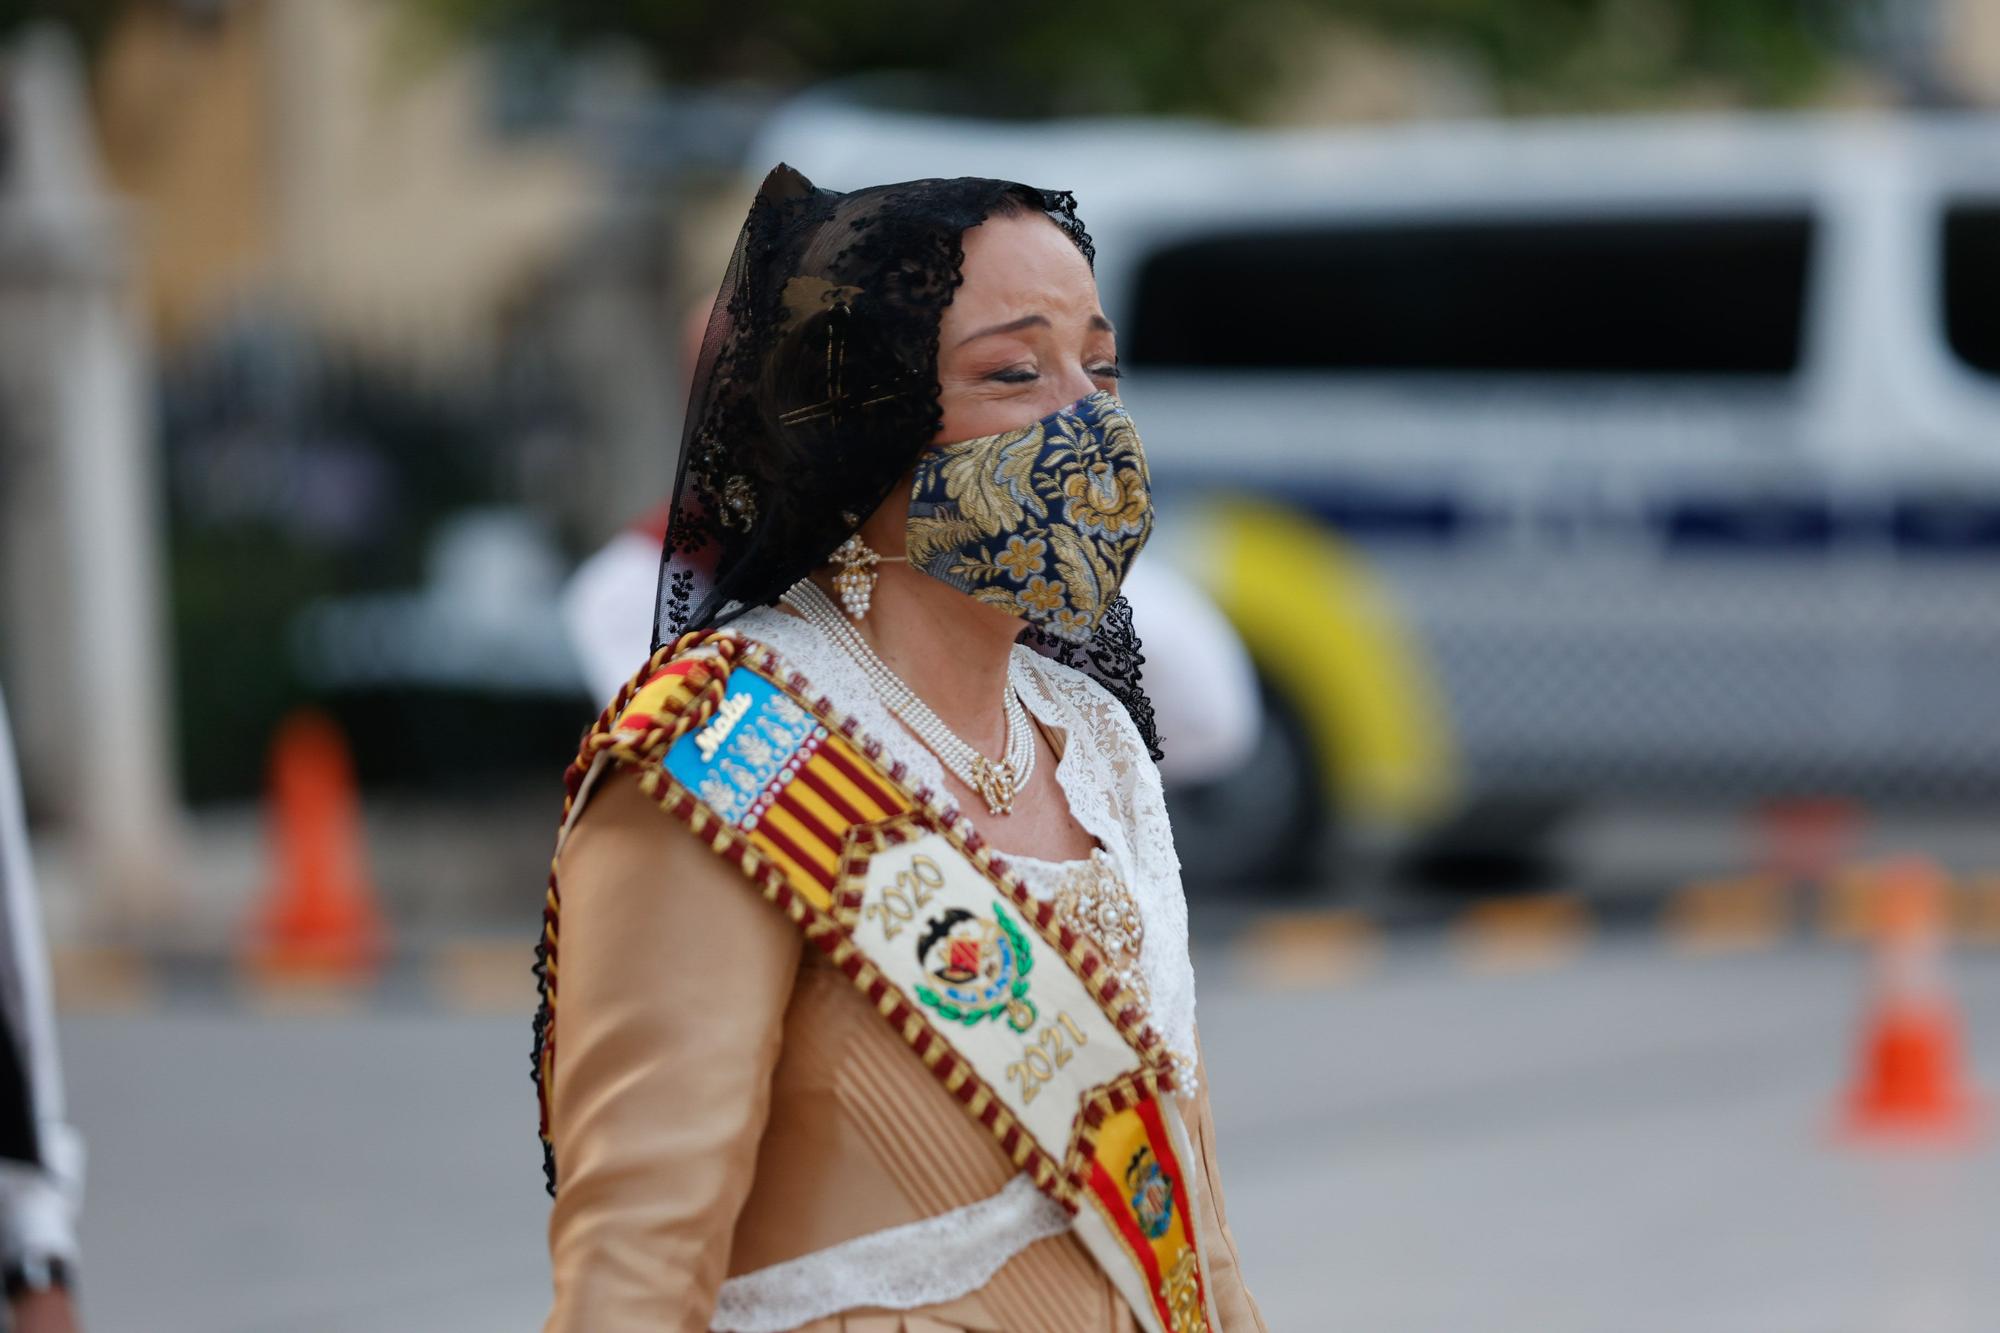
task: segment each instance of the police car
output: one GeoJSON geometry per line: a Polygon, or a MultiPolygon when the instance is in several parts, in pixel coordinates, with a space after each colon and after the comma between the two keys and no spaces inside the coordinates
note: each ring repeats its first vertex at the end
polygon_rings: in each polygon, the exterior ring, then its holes
{"type": "Polygon", "coordinates": [[[790,161],[832,188],[931,174],[996,174],[1074,190],[1098,245],[1097,272],[1163,507],[1157,547],[1210,590],[1244,638],[1264,679],[1273,731],[1249,772],[1185,805],[1183,847],[1226,846],[1237,874],[1303,871],[1328,828],[1433,829],[1468,812],[1671,795],[1738,801],[1814,791],[1916,799],[1987,798],[2000,791],[2000,119],[1967,115],[1440,123],[1345,131],[1244,131],[1183,122],[984,123],[881,112],[818,97],[779,114],[753,158],[790,161]]]}

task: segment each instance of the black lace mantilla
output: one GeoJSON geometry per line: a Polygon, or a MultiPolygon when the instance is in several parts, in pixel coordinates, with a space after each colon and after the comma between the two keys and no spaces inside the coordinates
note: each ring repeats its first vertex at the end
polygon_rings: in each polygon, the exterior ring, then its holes
{"type": "MultiPolygon", "coordinates": [[[[789,586],[825,560],[889,495],[939,429],[938,342],[940,321],[962,279],[963,233],[998,213],[1041,213],[1062,229],[1090,261],[1095,252],[1071,194],[986,178],[925,179],[842,194],[818,188],[783,164],[769,173],[753,202],[715,304],[696,367],[658,589],[654,646],[690,630],[718,626],[751,607],[774,604],[789,586]]],[[[1155,760],[1161,753],[1152,709],[1140,684],[1141,648],[1121,597],[1088,644],[1074,648],[1032,631],[1023,641],[1098,680],[1126,707],[1155,760]]]]}
{"type": "Polygon", "coordinates": [[[1085,645],[1069,644],[1032,628],[1024,633],[1022,641],[1056,661],[1080,671],[1098,681],[1129,713],[1152,758],[1157,762],[1163,757],[1154,710],[1141,684],[1144,658],[1129,601],[1121,594],[1114,597],[1091,640],[1085,645]]]}

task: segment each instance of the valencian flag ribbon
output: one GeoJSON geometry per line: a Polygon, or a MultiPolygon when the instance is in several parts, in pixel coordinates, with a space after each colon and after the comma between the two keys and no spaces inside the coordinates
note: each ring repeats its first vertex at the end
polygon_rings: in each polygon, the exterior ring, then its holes
{"type": "MultiPolygon", "coordinates": [[[[1174,1066],[1137,1004],[1093,943],[1033,896],[964,819],[927,789],[909,790],[905,770],[767,648],[728,633],[690,635],[660,654],[601,716],[570,771],[566,826],[595,776],[614,760],[637,769],[643,789],[749,880],[837,965],[944,1086],[1041,1190],[1076,1215],[1075,1233],[1121,1291],[1148,1333],[1221,1333],[1206,1288],[1193,1201],[1199,1185],[1188,1136],[1173,1098],[1174,1066]]],[[[544,995],[554,1005],[559,894],[552,876],[545,916],[544,995]]],[[[544,1141],[555,1044],[548,1024],[540,1048],[544,1141]]]]}

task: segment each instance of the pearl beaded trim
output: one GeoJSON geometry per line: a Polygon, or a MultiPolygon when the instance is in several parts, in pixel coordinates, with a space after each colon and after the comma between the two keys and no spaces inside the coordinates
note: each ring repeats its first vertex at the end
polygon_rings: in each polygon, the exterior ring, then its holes
{"type": "Polygon", "coordinates": [[[782,597],[784,604],[797,611],[860,665],[879,698],[964,785],[979,793],[992,814],[1009,814],[1015,797],[1033,773],[1036,759],[1035,737],[1025,709],[1010,680],[1002,696],[1007,728],[1005,757],[997,761],[987,758],[955,734],[885,662],[836,608],[824,592],[809,579],[802,579],[782,597]]]}
{"type": "Polygon", "coordinates": [[[1151,1009],[1150,987],[1141,964],[1145,940],[1144,923],[1137,900],[1102,848],[1093,848],[1087,860],[1067,867],[1052,899],[1057,914],[1096,942],[1119,979],[1145,1009],[1151,1009]]]}

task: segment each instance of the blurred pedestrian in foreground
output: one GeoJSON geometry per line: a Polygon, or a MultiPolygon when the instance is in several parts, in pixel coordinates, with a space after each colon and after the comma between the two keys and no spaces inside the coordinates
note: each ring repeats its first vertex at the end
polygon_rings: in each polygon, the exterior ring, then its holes
{"type": "Polygon", "coordinates": [[[695,375],[654,638],[668,647],[620,691],[570,771],[572,802],[546,908],[537,1050],[551,1191],[552,1330],[1026,1330],[1262,1333],[1225,1222],[1196,1032],[1186,913],[1160,786],[1152,709],[1137,680],[1139,645],[1119,584],[1152,528],[1145,460],[1116,390],[1116,353],[1070,197],[994,180],[928,181],[837,195],[779,167],[753,204],[695,375]]]}
{"type": "Polygon", "coordinates": [[[16,1333],[66,1333],[79,1327],[70,1291],[78,1263],[74,1221],[81,1199],[83,1155],[82,1140],[65,1121],[46,952],[4,697],[0,695],[0,933],[0,1106],[0,1267],[16,1333]]]}

